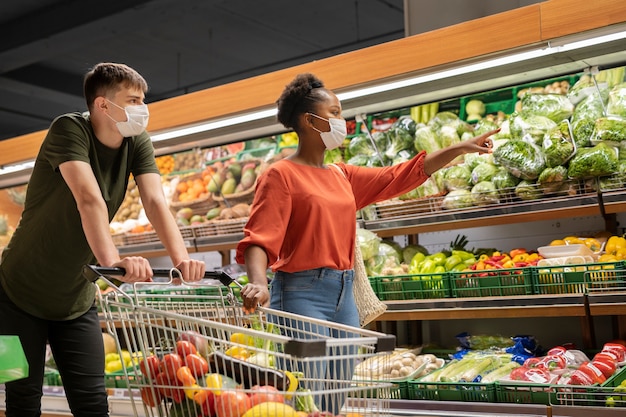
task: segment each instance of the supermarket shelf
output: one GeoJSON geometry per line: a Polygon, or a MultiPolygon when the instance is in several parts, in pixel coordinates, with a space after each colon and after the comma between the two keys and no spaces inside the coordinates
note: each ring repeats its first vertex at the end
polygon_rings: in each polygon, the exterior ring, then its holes
{"type": "Polygon", "coordinates": [[[589,303],[589,311],[592,316],[622,315],[626,315],[626,292],[620,292],[618,293],[591,293],[588,295],[589,303]]]}
{"type": "Polygon", "coordinates": [[[454,298],[447,299],[386,301],[388,310],[376,320],[380,321],[421,320],[435,320],[481,318],[551,317],[586,317],[585,296],[581,294],[560,294],[556,295],[537,295],[506,297],[454,298]]]}
{"type": "MultiPolygon", "coordinates": [[[[595,193],[564,198],[550,198],[481,208],[473,207],[467,209],[447,211],[443,210],[433,211],[415,216],[408,216],[385,219],[369,220],[364,222],[366,228],[375,232],[382,237],[388,237],[400,234],[414,234],[450,230],[452,222],[455,228],[462,228],[479,227],[553,219],[598,215],[602,214],[602,209],[599,203],[599,197],[595,193]]],[[[616,201],[626,198],[626,192],[622,191],[611,196],[616,201]]]]}

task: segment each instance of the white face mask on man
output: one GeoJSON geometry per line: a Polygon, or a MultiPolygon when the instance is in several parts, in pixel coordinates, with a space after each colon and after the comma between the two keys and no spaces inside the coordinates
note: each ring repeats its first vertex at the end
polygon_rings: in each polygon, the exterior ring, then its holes
{"type": "Polygon", "coordinates": [[[122,107],[107,99],[108,102],[125,111],[127,120],[119,122],[114,119],[107,113],[107,116],[116,122],[117,129],[123,137],[129,137],[141,134],[147,128],[149,117],[149,111],[146,104],[137,105],[133,105],[122,107]]]}
{"type": "Polygon", "coordinates": [[[346,137],[347,133],[347,128],[345,119],[336,118],[332,118],[326,119],[313,113],[309,113],[311,115],[328,122],[330,127],[330,132],[323,132],[313,127],[313,129],[320,133],[321,138],[326,147],[327,150],[331,150],[341,146],[346,137]]]}

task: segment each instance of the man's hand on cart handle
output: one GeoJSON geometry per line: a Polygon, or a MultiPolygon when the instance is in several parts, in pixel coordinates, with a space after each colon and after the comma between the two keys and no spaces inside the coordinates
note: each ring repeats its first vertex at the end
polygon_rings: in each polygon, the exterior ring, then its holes
{"type": "MultiPolygon", "coordinates": [[[[95,282],[99,277],[113,276],[117,277],[124,276],[126,273],[125,269],[121,267],[105,267],[90,265],[85,265],[83,269],[83,274],[86,279],[91,282],[95,282]]],[[[216,270],[212,271],[203,271],[201,278],[210,279],[217,279],[225,286],[229,286],[232,282],[237,283],[230,275],[221,270],[216,270]]],[[[151,270],[152,276],[159,277],[170,277],[172,274],[172,268],[155,268],[151,270]]]]}
{"type": "Polygon", "coordinates": [[[205,272],[205,263],[202,261],[191,259],[187,259],[179,263],[176,267],[181,273],[182,277],[185,282],[192,282],[199,281],[204,278],[205,272]]]}
{"type": "Polygon", "coordinates": [[[270,297],[268,288],[267,284],[248,283],[243,287],[241,291],[241,295],[243,302],[243,308],[244,312],[249,314],[254,313],[258,305],[265,306],[269,306],[270,297]]]}
{"type": "Polygon", "coordinates": [[[119,279],[120,281],[129,283],[140,282],[147,282],[152,281],[153,272],[149,262],[146,258],[135,256],[128,256],[130,257],[125,257],[111,266],[116,267],[123,268],[124,274],[119,279]]]}

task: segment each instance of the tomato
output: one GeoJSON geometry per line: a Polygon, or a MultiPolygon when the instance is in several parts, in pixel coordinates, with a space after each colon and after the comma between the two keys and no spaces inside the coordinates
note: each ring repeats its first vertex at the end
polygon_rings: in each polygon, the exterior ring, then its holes
{"type": "Polygon", "coordinates": [[[201,356],[197,354],[189,354],[185,356],[184,362],[186,366],[190,368],[192,374],[196,377],[200,377],[208,373],[209,367],[207,360],[201,356]]]}
{"type": "Polygon", "coordinates": [[[158,375],[159,371],[160,360],[157,356],[153,355],[148,357],[141,360],[140,365],[140,369],[143,375],[150,379],[154,379],[158,375]]]}
{"type": "Polygon", "coordinates": [[[265,402],[277,402],[284,403],[284,397],[281,395],[279,390],[272,386],[268,385],[261,386],[257,385],[251,387],[250,402],[252,406],[265,402]]]}
{"type": "Polygon", "coordinates": [[[140,392],[143,403],[150,407],[156,407],[162,400],[162,393],[157,389],[150,387],[141,387],[140,392]]]}
{"type": "Polygon", "coordinates": [[[241,417],[251,406],[250,399],[246,393],[239,391],[223,391],[220,395],[215,397],[215,413],[216,417],[241,417]]]}
{"type": "Polygon", "coordinates": [[[181,358],[178,354],[172,353],[164,355],[161,361],[159,369],[161,373],[164,373],[170,382],[176,381],[176,373],[179,368],[183,366],[183,362],[181,358]]]}
{"type": "Polygon", "coordinates": [[[164,397],[172,399],[175,403],[180,403],[185,399],[185,394],[182,388],[181,384],[175,377],[173,381],[170,381],[167,375],[162,372],[155,377],[155,385],[156,387],[164,397]]]}
{"type": "Polygon", "coordinates": [[[190,354],[195,354],[197,353],[197,349],[195,345],[190,341],[186,340],[180,340],[176,342],[176,353],[182,358],[183,358],[190,354]]]}

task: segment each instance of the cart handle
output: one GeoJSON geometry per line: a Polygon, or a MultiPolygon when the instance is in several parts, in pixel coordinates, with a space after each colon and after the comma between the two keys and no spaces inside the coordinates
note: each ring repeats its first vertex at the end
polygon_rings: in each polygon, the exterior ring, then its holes
{"type": "MultiPolygon", "coordinates": [[[[85,265],[83,268],[83,274],[86,279],[91,282],[95,282],[99,278],[106,276],[104,275],[115,276],[121,276],[125,275],[125,269],[120,267],[103,267],[91,265],[85,265]]],[[[215,270],[211,271],[206,271],[204,275],[204,279],[218,279],[223,285],[228,286],[233,283],[237,284],[240,288],[243,286],[228,274],[222,270],[215,270]]],[[[173,269],[161,268],[154,268],[152,271],[154,277],[170,277],[173,269]]]]}

